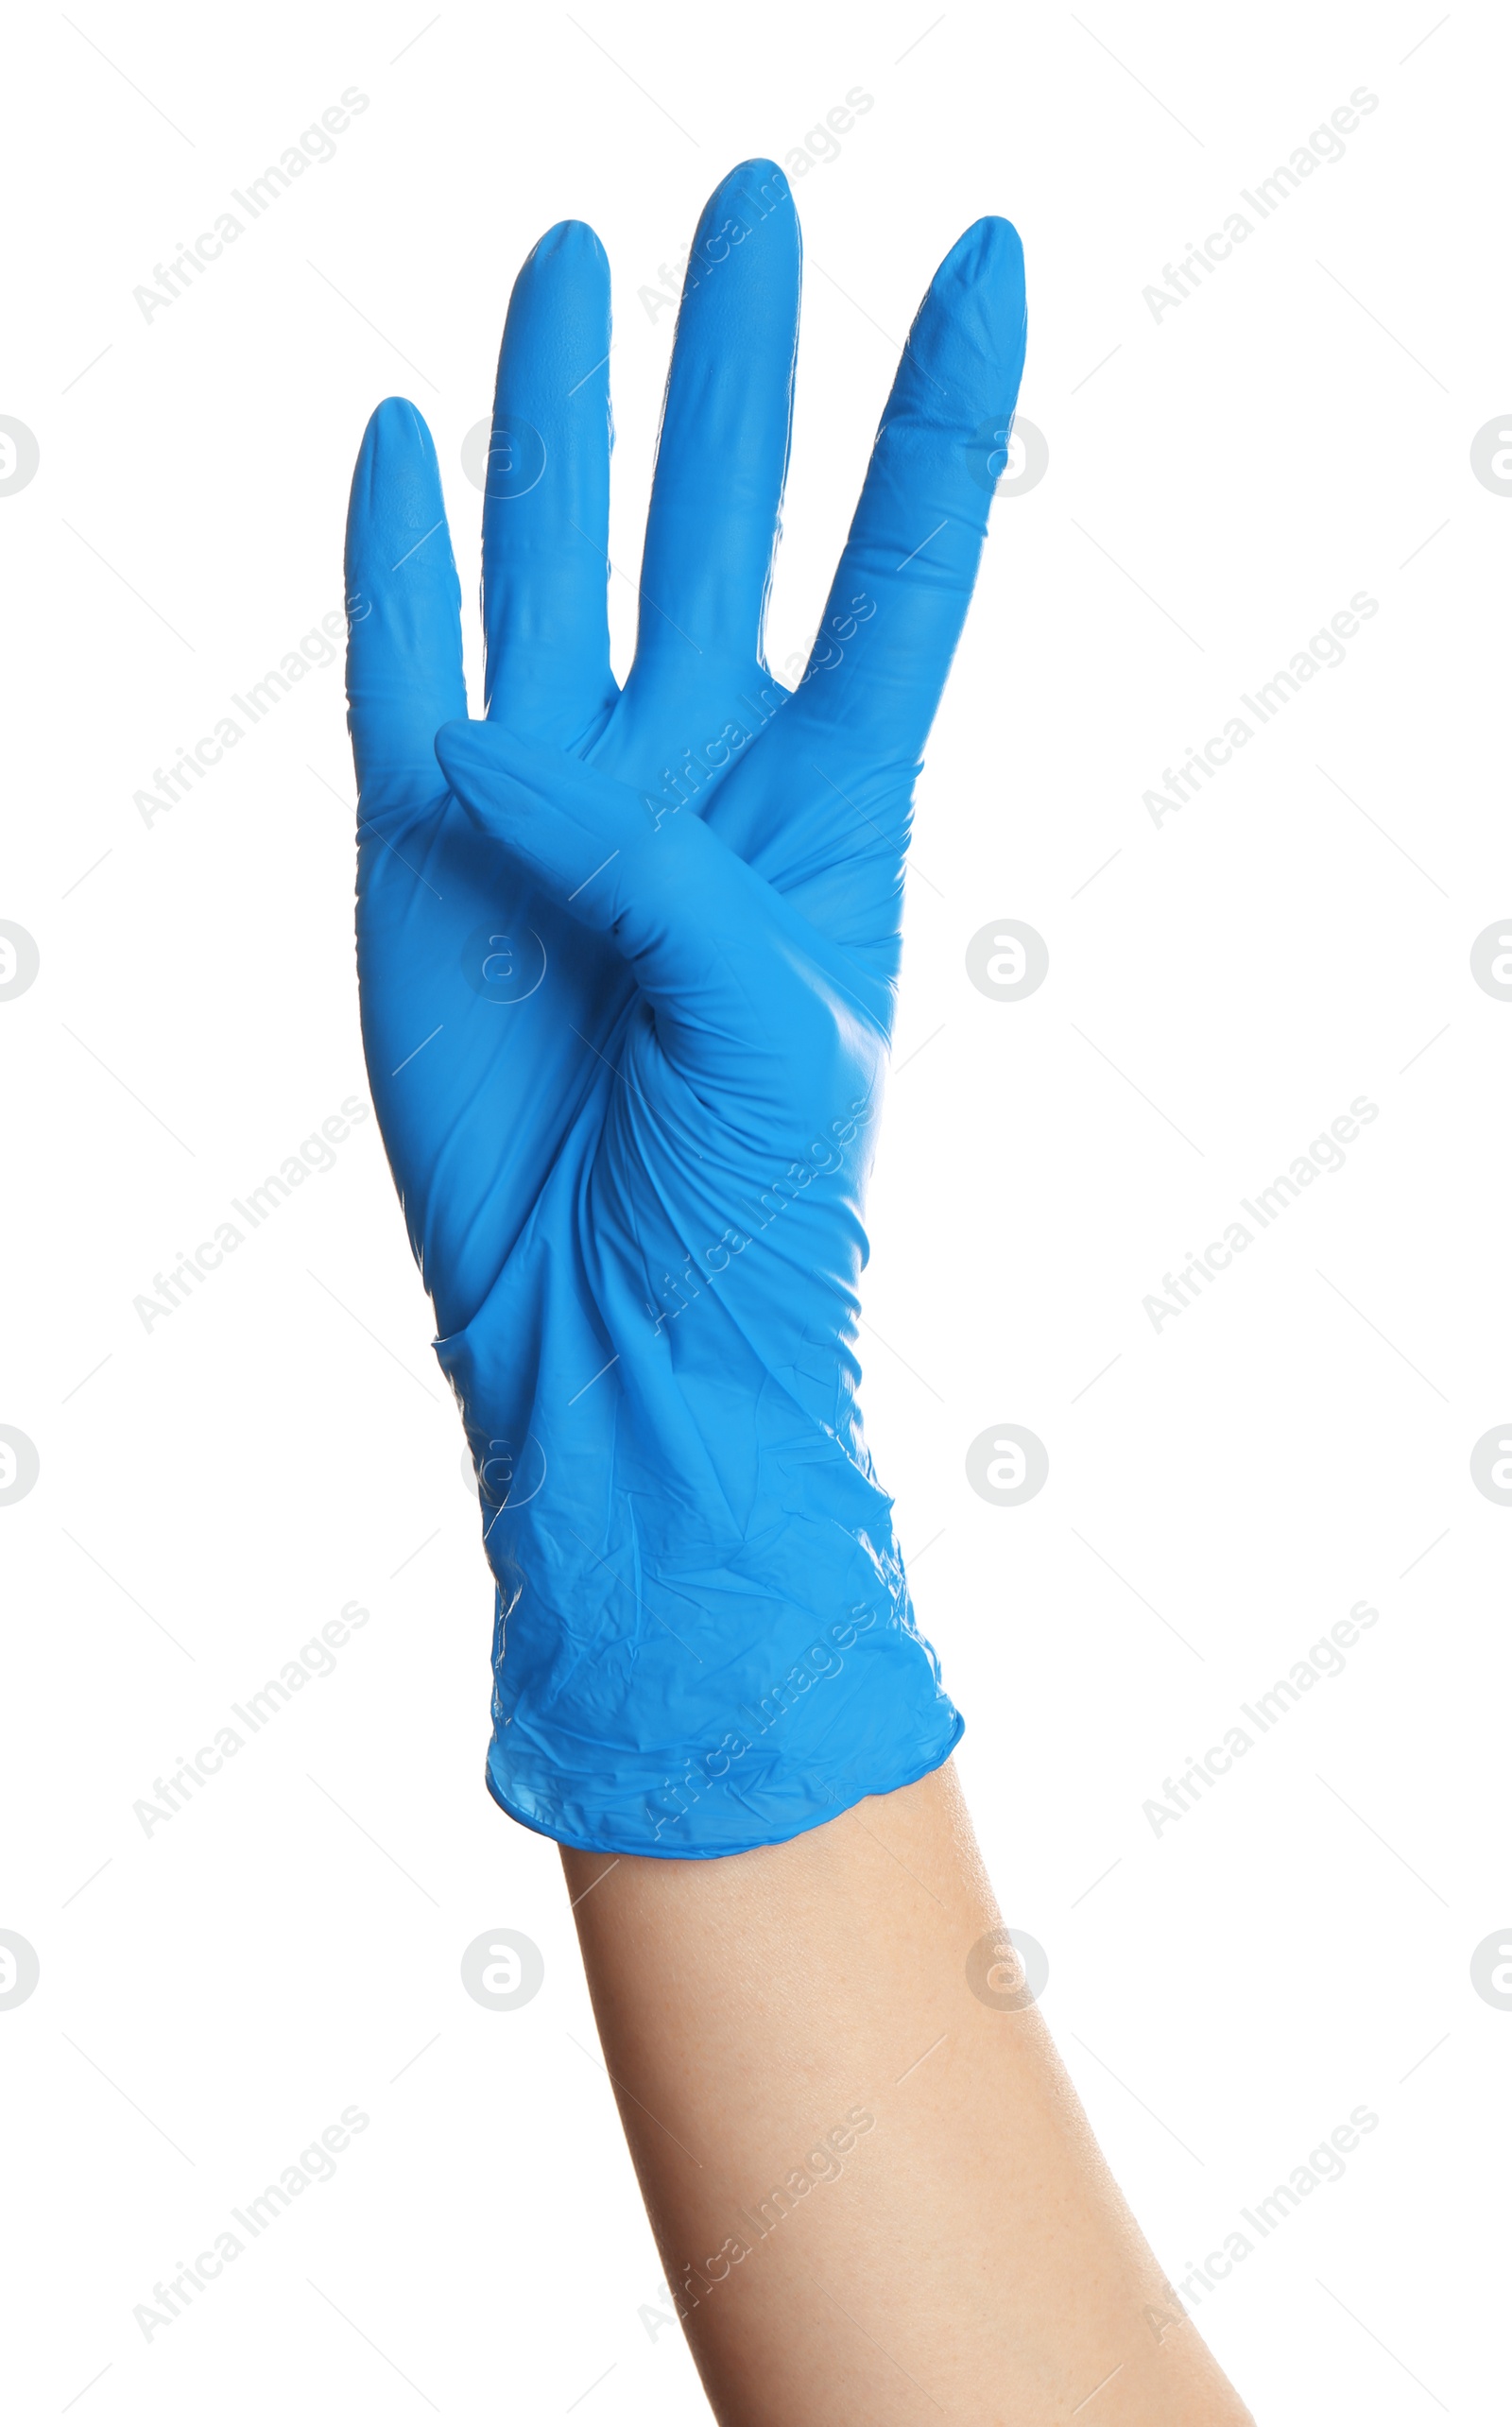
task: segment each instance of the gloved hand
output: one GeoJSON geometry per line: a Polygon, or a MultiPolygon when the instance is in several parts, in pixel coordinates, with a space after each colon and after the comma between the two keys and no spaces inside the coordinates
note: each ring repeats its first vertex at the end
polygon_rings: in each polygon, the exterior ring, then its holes
{"type": "Polygon", "coordinates": [[[765,670],[761,635],[789,443],[799,286],[799,231],[782,171],[760,161],[734,170],[706,206],[684,284],[642,567],[637,655],[619,691],[608,651],[609,267],[593,232],[567,221],[541,237],[514,285],[501,355],[483,521],[487,714],[468,722],[455,572],[432,439],[412,404],[390,399],[371,417],[354,475],[348,536],[349,705],[360,795],[357,928],[362,1025],[374,1102],[477,1472],[496,1600],[490,1791],[513,1816],[564,1843],[614,1852],[710,1857],[784,1839],[940,1764],[963,1728],[914,1618],[885,1494],[874,1476],[856,1402],[862,1208],[895,1008],[904,856],[920,755],[968,606],[1022,366],[1022,249],[1005,220],[980,220],[947,255],[912,327],[808,670],[791,696],[765,670]]]}

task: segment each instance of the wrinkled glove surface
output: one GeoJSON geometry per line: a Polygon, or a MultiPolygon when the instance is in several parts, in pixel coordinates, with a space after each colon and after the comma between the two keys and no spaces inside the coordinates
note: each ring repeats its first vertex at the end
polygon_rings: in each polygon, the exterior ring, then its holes
{"type": "Polygon", "coordinates": [[[363,1034],[376,1110],[476,1470],[496,1602],[490,1792],[514,1817],[563,1843],[617,1852],[707,1858],[784,1839],[938,1766],[963,1727],[919,1630],[857,1407],[858,1282],[868,1251],[862,1211],[895,1008],[904,857],[921,754],[969,602],[1023,364],[1022,249],[1005,220],[980,220],[947,255],[912,326],[808,669],[791,696],[765,670],[761,636],[789,445],[799,290],[799,225],[782,171],[760,161],[731,172],[706,206],[685,277],[641,572],[638,649],[622,690],[609,660],[610,278],[604,250],[586,225],[567,221],[541,237],[515,283],[502,350],[483,512],[486,716],[468,721],[456,578],[432,439],[412,404],[390,399],[369,422],[353,479],[347,548],[350,721],[359,784],[357,945],[363,1034]]]}

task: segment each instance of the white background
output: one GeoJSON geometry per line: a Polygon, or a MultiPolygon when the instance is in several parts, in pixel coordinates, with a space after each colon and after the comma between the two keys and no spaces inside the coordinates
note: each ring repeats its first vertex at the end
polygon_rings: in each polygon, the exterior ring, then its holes
{"type": "Polygon", "coordinates": [[[313,674],[174,811],[145,825],[132,795],[338,604],[350,463],[372,404],[407,392],[436,432],[468,595],[481,500],[461,473],[519,260],[557,217],[591,219],[616,275],[614,622],[621,672],[672,316],[642,301],[729,164],[792,147],[858,84],[876,105],[796,187],[808,256],[796,441],[768,652],[779,666],[813,631],[902,335],[936,261],[981,212],[1017,221],[1031,282],[1024,413],[1048,439],[1047,476],[995,508],[980,589],[921,787],[898,1057],[874,1196],[866,1410],[928,1629],[969,1725],[959,1763],[1008,1919],[1048,1950],[1044,2008],[1135,2212],[1178,2280],[1360,2104],[1380,2119],[1349,2161],[1201,2302],[1200,2324],[1263,2420],[1499,2416],[1506,2353],[1493,2318],[1507,2160],[1491,2139],[1512,2021],[1471,1987],[1471,1951],[1512,1922],[1504,1817],[1508,1511],[1472,1487],[1470,1447],[1509,1414],[1505,1004],[1473,983],[1469,945],[1512,905],[1502,714],[1509,502],[1472,476],[1471,438],[1511,403],[1504,284],[1506,25],[1489,6],[1106,7],[638,8],[266,7],[252,13],[80,4],[14,19],[8,71],[8,412],[36,432],[40,472],[1,504],[9,831],[0,910],[38,939],[41,975],[0,1011],[7,1085],[9,1313],[0,1417],[37,1443],[42,1479],[0,1517],[6,1560],[2,1925],[37,1948],[41,1986],[1,2018],[14,2416],[99,2421],[215,2416],[690,2422],[707,2414],[678,2332],[656,2321],[659,2269],[601,2069],[556,1855],[485,1799],[491,1594],[422,1296],[371,1121],[179,1311],[146,1333],[131,1302],[348,1096],[364,1091],[352,957],[352,793],[338,665],[313,674]],[[1362,589],[1380,612],[1189,807],[1156,829],[1141,795],[1362,589]],[[350,2104],[371,2119],[340,2165],[147,2343],[131,2312],[350,2104]],[[1362,1093],[1380,1117],[1197,1303],[1156,1333],[1141,1301],[1362,1093]],[[1381,1611],[1349,1660],[1159,1837],[1141,1807],[1361,1598],[1381,1611]],[[369,1624],[179,1816],[146,1836],[131,1806],[352,1599],[369,1624]],[[371,107],[188,293],[146,322],[131,292],[353,84],[371,107]],[[1156,321],[1141,293],[1363,85],[1380,106],[1194,295],[1156,321]],[[1005,1420],[1042,1437],[1051,1479],[1022,1508],[990,1507],[966,1483],[966,1445],[1005,1420]],[[462,1990],[461,1950],[499,1926],[538,1942],[546,1985],[520,2012],[490,2013],[462,1990]],[[989,1002],[967,979],[967,940],[1006,916],[1044,935],[1051,974],[1029,1001],[989,1002]]]}

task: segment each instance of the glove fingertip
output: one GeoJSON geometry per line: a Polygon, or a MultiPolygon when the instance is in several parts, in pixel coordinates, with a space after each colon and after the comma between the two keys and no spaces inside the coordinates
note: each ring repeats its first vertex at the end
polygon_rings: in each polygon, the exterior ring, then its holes
{"type": "Polygon", "coordinates": [[[478,737],[490,730],[462,715],[449,720],[438,728],[433,744],[435,755],[443,774],[459,788],[486,771],[492,771],[492,754],[478,737]]]}
{"type": "Polygon", "coordinates": [[[1002,215],[986,215],[962,232],[942,262],[935,284],[950,276],[972,285],[990,280],[1005,289],[1023,283],[1023,250],[1022,239],[1014,224],[1002,215]]]}
{"type": "Polygon", "coordinates": [[[908,404],[922,421],[944,427],[968,425],[984,411],[1010,407],[1022,378],[1026,340],[1026,311],[1022,245],[1013,223],[998,215],[981,218],[961,234],[936,272],[910,332],[904,368],[917,373],[906,381],[908,404]]]}

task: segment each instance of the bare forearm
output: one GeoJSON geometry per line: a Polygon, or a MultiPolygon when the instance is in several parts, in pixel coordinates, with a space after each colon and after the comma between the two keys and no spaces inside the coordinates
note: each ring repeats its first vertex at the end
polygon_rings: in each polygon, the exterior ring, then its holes
{"type": "Polygon", "coordinates": [[[879,2427],[944,2415],[1032,2427],[1079,2415],[1112,2427],[1235,2427],[1250,2418],[1189,2324],[1153,2332],[1145,2315],[1169,2313],[1164,2280],[1106,2167],[1034,2003],[1015,2009],[983,2002],[968,1981],[968,1954],[1002,1924],[951,1765],[783,1845],[711,1862],[662,1862],[563,1851],[606,2058],[659,2245],[714,2411],[725,2427],[802,2427],[863,2417],[879,2427]]]}

